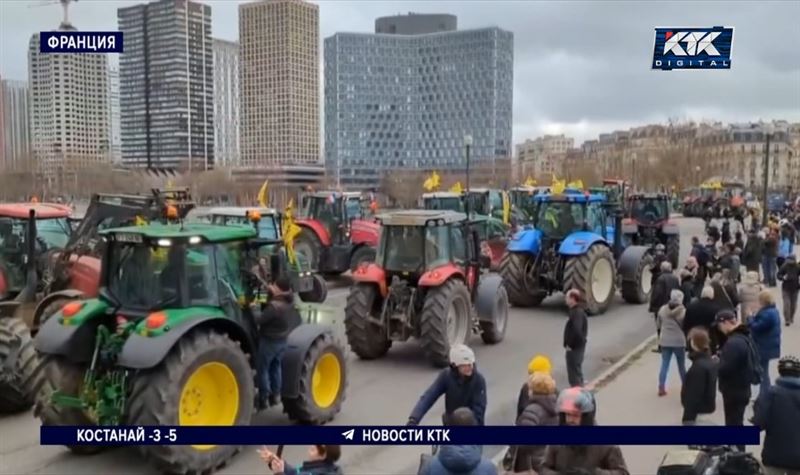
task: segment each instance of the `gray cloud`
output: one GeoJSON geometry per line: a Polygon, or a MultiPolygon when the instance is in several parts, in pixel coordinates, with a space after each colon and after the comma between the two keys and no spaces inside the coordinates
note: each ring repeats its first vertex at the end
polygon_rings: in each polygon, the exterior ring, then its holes
{"type": "MultiPolygon", "coordinates": [[[[649,122],[665,122],[669,117],[734,121],[780,118],[800,121],[800,57],[795,50],[800,41],[800,2],[773,1],[649,2],[474,1],[466,2],[440,1],[342,1],[322,0],[320,4],[321,39],[340,31],[371,32],[376,17],[412,11],[423,13],[442,12],[457,14],[460,28],[499,26],[515,33],[515,80],[514,141],[518,142],[544,133],[565,132],[583,140],[602,132],[649,122]],[[735,27],[732,69],[728,71],[674,72],[650,71],[654,27],[711,26],[715,24],[735,27]]],[[[8,0],[0,1],[0,75],[21,80],[27,77],[26,45],[33,32],[57,27],[61,13],[58,5],[29,8],[38,2],[8,0]]],[[[140,1],[82,0],[71,7],[71,19],[78,28],[88,30],[116,30],[116,9],[140,1]]],[[[237,0],[206,1],[212,8],[214,36],[237,40],[237,0]]]]}

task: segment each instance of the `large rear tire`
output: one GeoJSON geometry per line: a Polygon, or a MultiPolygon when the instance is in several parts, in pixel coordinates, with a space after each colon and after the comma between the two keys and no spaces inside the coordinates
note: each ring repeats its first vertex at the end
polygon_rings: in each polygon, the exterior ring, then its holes
{"type": "Polygon", "coordinates": [[[506,333],[508,318],[509,303],[508,299],[508,295],[504,285],[500,285],[496,289],[492,304],[494,317],[492,321],[482,320],[479,323],[481,331],[481,337],[484,343],[489,344],[495,344],[499,343],[503,340],[506,333]]]}
{"type": "Polygon", "coordinates": [[[616,272],[614,262],[613,255],[607,245],[595,244],[584,254],[570,258],[566,263],[564,271],[564,290],[577,289],[581,291],[585,297],[586,303],[586,310],[589,315],[603,314],[609,307],[613,299],[615,291],[616,272]]]}
{"type": "Polygon", "coordinates": [[[79,297],[71,298],[65,297],[63,298],[58,298],[49,303],[38,315],[34,315],[33,325],[31,331],[34,336],[45,322],[55,314],[62,309],[65,304],[75,300],[79,300],[79,297]]]}
{"type": "Polygon", "coordinates": [[[298,236],[297,236],[293,245],[295,252],[303,254],[305,257],[311,270],[315,272],[319,271],[319,261],[322,245],[320,240],[313,230],[304,227],[298,236]]]}
{"type": "Polygon", "coordinates": [[[649,255],[645,255],[637,264],[633,279],[627,279],[621,278],[621,295],[625,302],[632,304],[641,304],[649,302],[650,295],[652,290],[652,259],[649,255]]]}
{"type": "Polygon", "coordinates": [[[539,305],[547,295],[537,288],[531,286],[529,271],[536,256],[526,253],[520,253],[506,252],[501,259],[499,266],[499,272],[503,280],[508,295],[508,299],[511,304],[517,307],[529,307],[539,305]]]}
{"type": "Polygon", "coordinates": [[[343,349],[329,331],[317,337],[304,356],[300,374],[298,396],[294,398],[282,398],[282,404],[285,412],[291,420],[305,424],[319,425],[333,420],[340,411],[346,396],[347,372],[343,349]]]}
{"type": "Polygon", "coordinates": [[[388,351],[392,344],[385,330],[370,321],[378,302],[376,285],[358,283],[352,287],[348,296],[344,312],[345,316],[344,322],[347,339],[352,351],[362,359],[370,360],[383,357],[388,351]]]}
{"type": "Polygon", "coordinates": [[[462,281],[452,278],[438,287],[429,289],[423,306],[420,318],[420,338],[422,347],[428,360],[436,367],[446,367],[449,363],[449,352],[453,345],[466,343],[471,331],[471,305],[469,291],[462,281]]]}
{"type": "Polygon", "coordinates": [[[363,263],[374,262],[376,255],[376,251],[372,248],[368,246],[362,246],[355,251],[351,257],[350,267],[350,271],[353,272],[363,263]]]}
{"type": "Polygon", "coordinates": [[[679,264],[680,248],[680,240],[679,236],[672,235],[667,238],[666,243],[666,255],[668,259],[672,265],[673,269],[678,269],[679,264]]]}
{"type": "Polygon", "coordinates": [[[319,274],[312,274],[313,286],[311,290],[306,292],[302,292],[299,294],[300,298],[303,302],[314,303],[323,303],[327,297],[327,284],[324,278],[319,274]]]}
{"type": "Polygon", "coordinates": [[[14,413],[26,410],[32,406],[35,400],[34,379],[37,362],[37,356],[29,328],[22,319],[15,317],[0,318],[0,413],[14,413]]]}
{"type": "MultiPolygon", "coordinates": [[[[74,364],[62,356],[50,355],[42,355],[35,372],[35,379],[36,401],[33,414],[40,419],[43,426],[80,426],[97,424],[85,412],[74,408],[67,408],[56,405],[51,402],[52,394],[57,390],[66,395],[78,397],[81,391],[86,369],[84,365],[74,364]]],[[[80,445],[68,445],[67,448],[74,453],[80,455],[89,455],[97,453],[103,450],[102,446],[80,445]]]]}
{"type": "MultiPolygon", "coordinates": [[[[140,373],[135,377],[128,405],[128,425],[206,425],[213,426],[250,425],[255,395],[253,372],[247,356],[242,350],[239,344],[224,334],[205,329],[200,329],[183,336],[157,367],[140,373]]],[[[237,446],[142,445],[140,449],[146,459],[150,460],[159,470],[169,473],[209,473],[221,467],[241,449],[237,446]]]]}

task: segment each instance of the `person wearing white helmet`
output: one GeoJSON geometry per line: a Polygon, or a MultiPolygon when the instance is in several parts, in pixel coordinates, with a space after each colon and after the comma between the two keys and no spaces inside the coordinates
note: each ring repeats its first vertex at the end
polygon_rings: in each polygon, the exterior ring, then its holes
{"type": "Polygon", "coordinates": [[[467,346],[463,344],[457,344],[450,349],[449,356],[450,366],[441,371],[430,387],[423,394],[412,410],[406,425],[418,425],[433,405],[444,395],[445,399],[445,412],[442,417],[443,423],[447,426],[450,415],[458,408],[465,407],[472,410],[478,425],[484,425],[484,420],[487,402],[485,378],[476,369],[474,352],[467,346]]]}

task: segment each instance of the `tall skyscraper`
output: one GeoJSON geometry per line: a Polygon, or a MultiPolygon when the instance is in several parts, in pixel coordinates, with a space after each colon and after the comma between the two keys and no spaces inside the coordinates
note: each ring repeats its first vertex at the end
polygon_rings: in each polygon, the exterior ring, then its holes
{"type": "Polygon", "coordinates": [[[160,0],[155,2],[118,9],[119,28],[125,36],[124,52],[120,56],[120,92],[122,147],[122,161],[125,166],[156,168],[183,168],[191,170],[207,170],[214,164],[213,94],[213,63],[211,33],[211,7],[188,0],[160,0]]]}
{"type": "MultiPolygon", "coordinates": [[[[30,130],[32,149],[40,169],[50,181],[89,166],[108,162],[110,158],[108,87],[108,57],[104,54],[40,54],[39,33],[32,35],[29,45],[28,61],[30,96],[30,130]]],[[[75,30],[74,26],[63,22],[58,30],[75,30]]]]}
{"type": "Polygon", "coordinates": [[[5,80],[0,78],[0,169],[11,169],[22,166],[24,160],[31,160],[30,151],[29,116],[28,111],[28,84],[23,81],[5,80]]]}
{"type": "Polygon", "coordinates": [[[325,39],[325,161],[327,174],[344,187],[363,189],[378,186],[383,175],[394,169],[461,170],[465,168],[464,136],[473,136],[472,166],[486,166],[498,159],[510,160],[512,149],[513,34],[497,27],[459,31],[454,15],[409,15],[380,18],[375,23],[375,33],[338,33],[325,39]]]}
{"type": "Polygon", "coordinates": [[[110,137],[111,159],[112,163],[119,164],[121,161],[121,127],[119,87],[120,87],[119,78],[119,71],[117,67],[112,67],[109,71],[109,111],[110,125],[109,129],[110,133],[110,137]]]}
{"type": "Polygon", "coordinates": [[[317,164],[320,158],[319,107],[319,9],[317,5],[300,0],[266,0],[239,5],[241,113],[241,165],[245,167],[278,166],[289,164],[317,164]]]}
{"type": "Polygon", "coordinates": [[[239,43],[214,38],[213,43],[214,83],[214,138],[215,150],[214,154],[216,162],[219,166],[239,166],[239,144],[240,138],[239,127],[240,123],[239,106],[240,102],[239,73],[239,43]]]}

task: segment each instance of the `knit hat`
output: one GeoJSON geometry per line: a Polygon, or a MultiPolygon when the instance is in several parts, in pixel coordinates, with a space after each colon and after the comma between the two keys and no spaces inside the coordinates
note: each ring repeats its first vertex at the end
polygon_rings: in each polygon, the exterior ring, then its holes
{"type": "Polygon", "coordinates": [[[545,356],[537,354],[530,361],[528,365],[528,374],[543,373],[550,374],[552,370],[552,365],[550,360],[545,356]]]}
{"type": "Polygon", "coordinates": [[[555,381],[550,374],[543,372],[535,372],[529,377],[528,384],[528,390],[530,397],[536,394],[545,395],[555,394],[556,390],[556,385],[555,381]]]}
{"type": "Polygon", "coordinates": [[[669,304],[674,305],[678,305],[682,304],[684,296],[683,292],[679,290],[672,290],[670,294],[669,304]]]}

